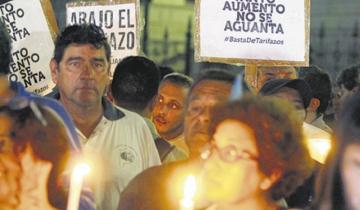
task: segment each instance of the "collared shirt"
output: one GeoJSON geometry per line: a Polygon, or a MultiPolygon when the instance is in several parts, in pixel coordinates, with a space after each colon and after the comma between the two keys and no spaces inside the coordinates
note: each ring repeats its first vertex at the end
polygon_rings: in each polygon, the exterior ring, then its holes
{"type": "Polygon", "coordinates": [[[174,145],[182,151],[188,156],[189,154],[189,150],[187,145],[185,141],[185,138],[183,134],[180,135],[173,139],[167,141],[171,144],[174,145]]]}
{"type": "Polygon", "coordinates": [[[160,137],[156,130],[156,128],[152,121],[146,118],[144,118],[145,121],[151,132],[161,159],[162,163],[167,163],[182,160],[184,160],[188,158],[188,156],[185,152],[174,145],[169,143],[168,141],[160,137]]]}
{"type": "Polygon", "coordinates": [[[329,133],[332,133],[333,132],[331,128],[327,125],[323,119],[323,115],[321,115],[317,118],[312,122],[311,121],[311,125],[312,125],[321,129],[329,133]]]}
{"type": "Polygon", "coordinates": [[[321,129],[310,124],[304,122],[303,125],[303,132],[309,151],[311,157],[315,160],[323,164],[329,151],[332,145],[331,140],[331,134],[321,129]]]}
{"type": "Polygon", "coordinates": [[[120,198],[120,194],[133,177],[147,168],[156,165],[160,165],[160,159],[150,132],[144,121],[139,115],[121,108],[110,111],[106,109],[103,117],[89,137],[87,138],[77,129],[81,141],[84,145],[85,155],[89,156],[96,157],[96,161],[101,160],[101,163],[95,165],[100,167],[95,169],[98,176],[94,190],[95,198],[99,206],[100,210],[116,209],[120,198]]]}
{"type": "MultiPolygon", "coordinates": [[[[116,107],[104,98],[102,102],[104,110],[104,114],[102,118],[88,138],[78,129],[76,130],[83,147],[84,154],[93,167],[89,177],[94,185],[93,190],[98,210],[112,210],[117,208],[120,197],[122,191],[130,181],[135,176],[147,168],[160,164],[160,159],[150,132],[144,120],[137,114],[119,107],[116,107]]],[[[59,95],[53,93],[52,97],[59,98],[59,95]]]]}

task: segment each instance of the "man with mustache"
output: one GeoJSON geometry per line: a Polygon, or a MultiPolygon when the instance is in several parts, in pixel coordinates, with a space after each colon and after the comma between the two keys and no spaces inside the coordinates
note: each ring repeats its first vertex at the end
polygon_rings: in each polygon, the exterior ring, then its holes
{"type": "Polygon", "coordinates": [[[103,97],[106,87],[109,83],[110,63],[111,50],[104,33],[98,26],[84,24],[66,27],[56,40],[54,56],[50,63],[52,78],[58,89],[58,93],[53,95],[62,103],[73,119],[80,139],[84,147],[84,154],[96,161],[93,170],[93,184],[95,200],[99,209],[116,209],[120,193],[132,178],[143,170],[154,165],[160,164],[160,160],[150,132],[142,118],[136,114],[127,110],[115,107],[103,97]]]}
{"type": "Polygon", "coordinates": [[[122,193],[119,205],[118,210],[161,210],[178,209],[179,205],[179,200],[183,194],[182,182],[187,175],[197,173],[201,166],[201,161],[199,161],[199,157],[205,144],[210,143],[210,137],[208,133],[210,118],[210,109],[220,103],[226,102],[229,98],[235,75],[221,70],[212,70],[204,73],[194,82],[190,89],[186,104],[185,113],[184,133],[185,139],[190,151],[190,159],[185,161],[180,161],[166,164],[148,169],[143,172],[133,179],[122,193]]]}
{"type": "Polygon", "coordinates": [[[189,90],[192,83],[192,79],[185,75],[178,73],[172,73],[165,76],[160,83],[155,101],[153,106],[152,119],[157,131],[161,137],[168,141],[170,144],[175,146],[183,151],[188,155],[188,148],[185,142],[183,133],[184,127],[185,105],[187,95],[189,90]]]}

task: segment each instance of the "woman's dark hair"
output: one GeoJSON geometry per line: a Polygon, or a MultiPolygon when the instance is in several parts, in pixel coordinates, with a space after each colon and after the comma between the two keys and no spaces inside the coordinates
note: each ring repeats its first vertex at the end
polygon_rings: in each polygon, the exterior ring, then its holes
{"type": "Polygon", "coordinates": [[[336,139],[329,154],[326,162],[317,180],[316,191],[316,199],[312,208],[312,209],[327,210],[335,210],[342,209],[346,206],[343,191],[343,186],[340,168],[344,153],[347,147],[355,144],[360,145],[360,93],[357,93],[346,101],[340,114],[338,123],[335,131],[336,135],[336,139]]]}
{"type": "Polygon", "coordinates": [[[311,173],[313,166],[313,161],[308,152],[302,133],[301,121],[297,116],[290,104],[282,100],[272,98],[257,96],[247,95],[241,99],[222,105],[213,109],[211,113],[212,118],[210,124],[210,134],[213,135],[218,125],[225,120],[229,119],[241,122],[253,129],[255,136],[257,148],[259,152],[259,157],[258,161],[260,170],[266,175],[270,175],[277,172],[282,175],[273,185],[267,193],[268,197],[273,200],[278,200],[291,194],[297,187],[301,185],[304,181],[311,173]]]}
{"type": "Polygon", "coordinates": [[[1,20],[0,22],[0,65],[0,73],[6,75],[10,73],[10,69],[9,65],[12,59],[11,56],[11,41],[5,25],[1,20]]]}
{"type": "Polygon", "coordinates": [[[17,154],[23,152],[28,144],[32,149],[35,157],[44,161],[50,162],[52,166],[47,184],[48,200],[51,205],[59,209],[65,209],[67,202],[67,194],[63,188],[63,186],[58,186],[60,175],[64,172],[70,156],[70,147],[67,133],[66,132],[65,126],[61,120],[49,110],[45,108],[38,107],[42,115],[46,122],[46,126],[41,122],[30,107],[26,107],[26,108],[12,112],[12,116],[15,120],[11,133],[11,135],[14,141],[14,149],[17,154]]]}

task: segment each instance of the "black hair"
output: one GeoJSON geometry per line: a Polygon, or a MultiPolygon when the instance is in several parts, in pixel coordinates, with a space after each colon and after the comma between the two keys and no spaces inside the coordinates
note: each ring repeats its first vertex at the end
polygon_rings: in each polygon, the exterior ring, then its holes
{"type": "Polygon", "coordinates": [[[360,85],[359,70],[360,72],[360,65],[355,65],[357,66],[352,66],[341,71],[337,78],[336,83],[340,88],[342,84],[343,85],[349,91],[360,85]]]}
{"type": "Polygon", "coordinates": [[[139,56],[130,56],[125,58],[117,65],[115,69],[111,86],[111,92],[116,104],[120,106],[136,112],[143,111],[155,95],[156,95],[158,88],[160,80],[159,70],[157,66],[154,62],[147,58],[139,56]]]}
{"type": "Polygon", "coordinates": [[[5,25],[1,20],[0,23],[0,66],[0,74],[4,74],[6,75],[10,73],[10,70],[9,65],[12,59],[11,56],[11,41],[5,25]]]}
{"type": "Polygon", "coordinates": [[[320,101],[320,105],[316,111],[319,115],[325,112],[331,99],[331,81],[329,75],[324,71],[318,67],[316,66],[311,66],[309,67],[303,67],[299,68],[299,72],[300,78],[303,78],[307,83],[310,87],[312,91],[313,97],[319,99],[320,101]]]}
{"type": "Polygon", "coordinates": [[[200,74],[195,80],[189,92],[191,93],[191,92],[201,81],[208,80],[213,80],[226,83],[233,84],[234,80],[235,80],[236,76],[235,74],[228,71],[226,71],[218,69],[211,69],[204,71],[204,73],[200,74]]]}
{"type": "Polygon", "coordinates": [[[193,82],[192,78],[183,74],[179,73],[172,73],[167,75],[161,80],[160,85],[165,82],[169,82],[173,83],[182,87],[189,88],[190,88],[193,82]]]}
{"type": "Polygon", "coordinates": [[[65,49],[71,44],[90,44],[99,49],[104,47],[105,52],[107,60],[110,61],[111,53],[110,47],[103,31],[101,28],[93,24],[83,24],[79,25],[72,25],[65,28],[57,38],[55,43],[54,58],[59,64],[63,57],[65,49]]]}
{"type": "Polygon", "coordinates": [[[160,75],[160,79],[162,79],[167,75],[175,72],[171,67],[167,66],[159,66],[160,75]]]}

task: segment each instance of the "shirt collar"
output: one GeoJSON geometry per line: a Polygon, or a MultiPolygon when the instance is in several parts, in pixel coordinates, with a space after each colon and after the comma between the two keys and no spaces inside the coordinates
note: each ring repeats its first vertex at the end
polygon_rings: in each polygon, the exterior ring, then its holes
{"type": "MultiPolygon", "coordinates": [[[[102,99],[102,105],[104,109],[104,117],[109,120],[111,121],[115,121],[120,119],[124,117],[125,115],[122,111],[116,108],[115,107],[109,100],[104,97],[102,99]]],[[[53,91],[46,96],[59,100],[60,99],[60,95],[58,91],[56,90],[53,91]]]]}

